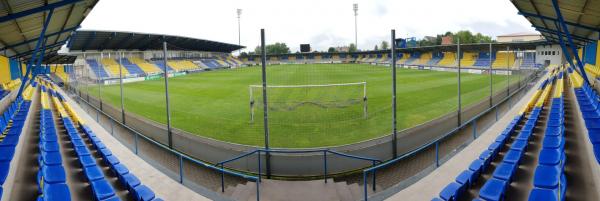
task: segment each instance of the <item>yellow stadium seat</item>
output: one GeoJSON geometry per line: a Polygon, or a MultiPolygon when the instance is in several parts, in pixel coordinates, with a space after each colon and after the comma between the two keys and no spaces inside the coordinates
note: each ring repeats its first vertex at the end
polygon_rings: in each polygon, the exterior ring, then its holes
{"type": "Polygon", "coordinates": [[[443,57],[438,63],[439,66],[443,66],[447,67],[454,66],[454,65],[456,61],[456,54],[453,52],[444,52],[443,55],[443,57]]]}
{"type": "Polygon", "coordinates": [[[139,58],[131,57],[133,58],[128,58],[130,62],[135,64],[141,69],[145,72],[150,74],[155,73],[159,73],[163,71],[159,68],[159,67],[154,64],[148,62],[143,59],[139,58]]]}
{"type": "Polygon", "coordinates": [[[479,53],[466,52],[464,53],[463,54],[463,58],[459,61],[461,62],[461,66],[468,67],[473,66],[475,64],[478,54],[479,53]]]}
{"type": "Polygon", "coordinates": [[[129,75],[129,73],[127,69],[122,66],[113,59],[109,58],[104,58],[100,60],[102,64],[108,71],[112,76],[118,77],[120,73],[119,71],[119,67],[121,69],[122,73],[124,76],[129,75]]]}
{"type": "Polygon", "coordinates": [[[497,52],[496,55],[496,60],[493,62],[492,67],[495,68],[507,68],[507,63],[508,65],[508,67],[511,68],[514,66],[515,60],[515,54],[511,52],[497,52]]]}

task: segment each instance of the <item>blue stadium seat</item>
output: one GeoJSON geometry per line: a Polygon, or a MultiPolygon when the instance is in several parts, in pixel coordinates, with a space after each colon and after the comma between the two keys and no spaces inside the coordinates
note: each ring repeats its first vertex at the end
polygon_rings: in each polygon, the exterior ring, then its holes
{"type": "Polygon", "coordinates": [[[102,200],[107,199],[114,196],[115,194],[115,192],[111,185],[105,179],[101,179],[96,181],[91,182],[91,185],[93,193],[97,200],[102,200]]]}
{"type": "Polygon", "coordinates": [[[42,168],[42,172],[43,178],[45,183],[51,184],[64,183],[66,182],[66,175],[63,167],[61,166],[43,166],[42,168]]]}
{"type": "Polygon", "coordinates": [[[52,184],[44,185],[43,194],[43,200],[46,201],[70,201],[71,197],[70,192],[68,186],[64,183],[59,183],[57,184],[52,184]]]}
{"type": "Polygon", "coordinates": [[[12,160],[13,157],[15,152],[15,148],[10,146],[4,147],[5,146],[0,146],[0,153],[3,153],[1,154],[0,155],[0,162],[8,161],[8,162],[12,160]]]}
{"type": "MultiPolygon", "coordinates": [[[[480,160],[481,159],[476,159],[470,164],[469,169],[470,171],[474,172],[475,177],[478,178],[481,173],[481,172],[485,171],[485,167],[482,165],[484,165],[484,161],[480,160]]],[[[472,182],[474,182],[473,180],[472,182]]]]}
{"type": "Polygon", "coordinates": [[[506,181],[493,178],[491,178],[484,184],[479,193],[479,196],[484,199],[488,201],[499,201],[503,200],[506,189],[508,184],[506,181]]]}
{"type": "Polygon", "coordinates": [[[135,197],[137,201],[151,201],[155,198],[155,194],[151,189],[144,185],[140,185],[134,188],[134,197],[135,197]]]}
{"type": "Polygon", "coordinates": [[[134,190],[134,188],[140,185],[141,185],[141,183],[139,179],[134,175],[131,173],[123,175],[121,181],[126,188],[130,191],[134,190]]]}
{"type": "Polygon", "coordinates": [[[48,166],[61,165],[62,163],[62,158],[59,152],[41,152],[41,157],[43,161],[44,165],[48,166]]]}
{"type": "Polygon", "coordinates": [[[558,201],[558,198],[557,193],[555,190],[543,189],[538,188],[534,188],[530,193],[528,200],[531,201],[558,201]]]}
{"type": "Polygon", "coordinates": [[[84,172],[88,180],[89,181],[91,182],[104,179],[104,175],[102,171],[98,166],[94,165],[95,166],[92,166],[84,168],[84,172]]]}
{"type": "Polygon", "coordinates": [[[561,160],[561,152],[557,149],[542,149],[540,152],[539,158],[539,162],[538,163],[542,165],[553,166],[557,166],[560,164],[561,160]]]}
{"type": "Polygon", "coordinates": [[[555,166],[538,165],[535,171],[534,178],[534,186],[539,188],[552,189],[558,189],[559,182],[561,174],[560,175],[560,170],[555,166]]]}
{"type": "Polygon", "coordinates": [[[510,150],[504,155],[503,162],[505,163],[509,163],[519,165],[522,157],[523,153],[520,152],[515,150],[510,150]]]}
{"type": "Polygon", "coordinates": [[[523,153],[525,153],[527,145],[528,145],[528,141],[520,140],[515,140],[512,145],[511,144],[510,150],[514,150],[523,153]]]}
{"type": "Polygon", "coordinates": [[[82,167],[84,168],[89,167],[96,166],[96,160],[91,156],[89,155],[79,156],[79,161],[82,167]]]}
{"type": "Polygon", "coordinates": [[[474,178],[474,172],[469,170],[465,170],[459,174],[456,178],[455,181],[460,184],[466,186],[464,187],[469,188],[473,182],[471,182],[476,180],[476,178],[474,178]]]}
{"type": "Polygon", "coordinates": [[[4,161],[6,162],[0,162],[0,186],[4,183],[8,175],[10,166],[10,162],[4,161]]]}
{"type": "Polygon", "coordinates": [[[512,180],[512,176],[516,173],[515,172],[518,166],[515,164],[507,163],[503,162],[498,165],[493,173],[493,177],[497,179],[500,179],[508,182],[509,184],[512,180]]]}

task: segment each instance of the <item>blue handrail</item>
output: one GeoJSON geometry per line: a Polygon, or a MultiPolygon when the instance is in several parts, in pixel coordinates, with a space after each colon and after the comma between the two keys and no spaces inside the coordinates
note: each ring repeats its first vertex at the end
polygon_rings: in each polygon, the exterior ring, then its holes
{"type": "MultiPolygon", "coordinates": [[[[261,153],[323,153],[323,172],[324,182],[327,183],[328,174],[327,157],[328,153],[352,159],[367,161],[371,162],[371,167],[373,167],[382,161],[378,159],[374,158],[353,155],[331,150],[326,148],[312,149],[300,149],[296,150],[290,149],[270,149],[258,148],[251,151],[229,159],[216,163],[223,169],[225,164],[231,162],[250,156],[256,153],[258,154],[257,160],[258,162],[258,182],[261,182],[262,171],[261,164],[261,153]]],[[[224,193],[224,178],[222,172],[221,179],[221,189],[224,193]]],[[[375,183],[375,177],[373,177],[373,183],[375,183]]]]}

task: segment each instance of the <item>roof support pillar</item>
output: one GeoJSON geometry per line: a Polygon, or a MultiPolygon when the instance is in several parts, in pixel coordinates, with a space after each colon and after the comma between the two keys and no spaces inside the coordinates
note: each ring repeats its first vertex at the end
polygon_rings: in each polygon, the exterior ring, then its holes
{"type": "MultiPolygon", "coordinates": [[[[564,30],[565,35],[569,43],[569,45],[575,57],[577,64],[577,68],[578,66],[583,76],[582,76],[587,83],[590,84],[582,62],[581,61],[579,56],[577,52],[577,49],[574,44],[570,33],[561,13],[557,0],[552,0],[553,7],[556,13],[558,19],[558,23],[556,24],[558,29],[558,33],[559,39],[564,52],[567,52],[566,49],[565,45],[563,39],[562,41],[561,29],[564,30]],[[559,24],[561,27],[558,26],[559,24]]],[[[569,60],[571,66],[574,66],[570,58],[569,60]]]]}
{"type": "Polygon", "coordinates": [[[26,68],[26,72],[24,76],[18,91],[17,96],[21,96],[26,82],[31,71],[32,66],[38,54],[38,53],[43,54],[43,52],[39,52],[40,45],[45,42],[44,40],[46,31],[53,14],[55,8],[51,8],[49,12],[41,32],[38,38],[38,40],[36,44],[36,47],[29,62],[29,63],[26,68]]]}

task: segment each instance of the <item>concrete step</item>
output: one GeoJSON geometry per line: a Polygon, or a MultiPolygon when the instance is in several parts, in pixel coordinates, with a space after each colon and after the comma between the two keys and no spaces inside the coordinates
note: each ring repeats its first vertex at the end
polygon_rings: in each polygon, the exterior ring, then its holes
{"type": "Polygon", "coordinates": [[[248,196],[248,186],[244,184],[238,184],[232,194],[231,193],[231,198],[235,200],[246,200],[248,196]]]}
{"type": "MultiPolygon", "coordinates": [[[[237,186],[230,185],[225,188],[225,192],[222,193],[227,196],[231,196],[235,190],[237,186]]],[[[220,189],[219,190],[220,192],[220,189]]]]}
{"type": "Polygon", "coordinates": [[[338,197],[341,201],[355,201],[360,199],[355,197],[354,198],[346,182],[336,182],[335,185],[338,197]]]}

